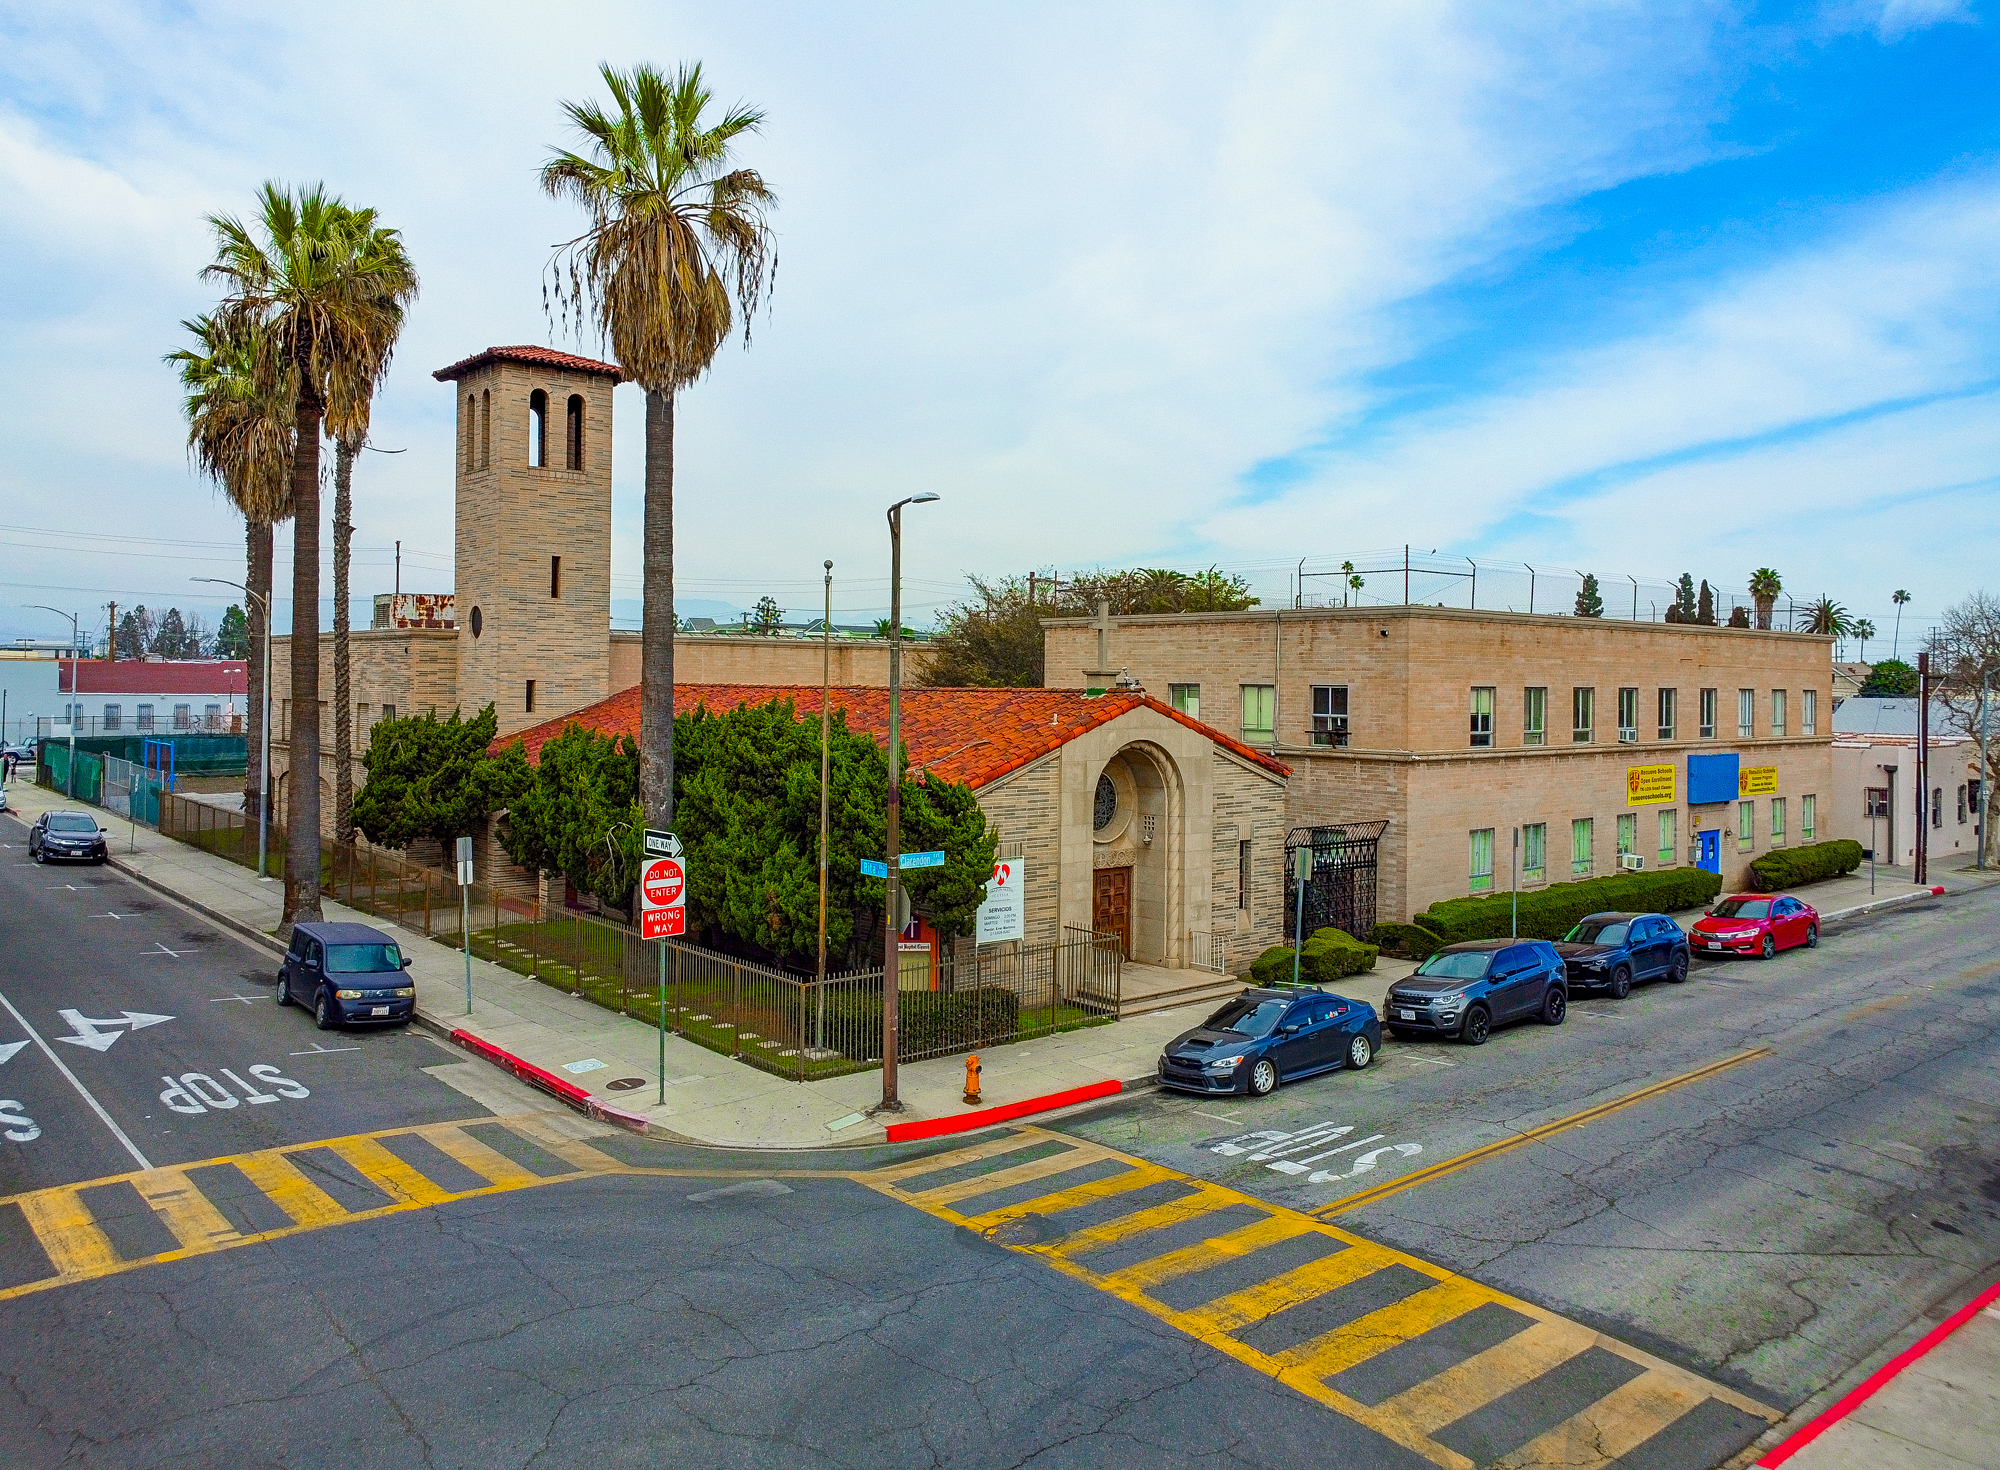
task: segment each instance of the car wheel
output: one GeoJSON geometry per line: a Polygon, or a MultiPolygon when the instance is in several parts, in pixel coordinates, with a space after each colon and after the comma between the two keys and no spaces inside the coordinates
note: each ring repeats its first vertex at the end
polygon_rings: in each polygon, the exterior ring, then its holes
{"type": "Polygon", "coordinates": [[[293,1004],[285,974],[281,970],[277,977],[274,999],[277,1005],[281,1007],[288,1007],[293,1004]]]}
{"type": "Polygon", "coordinates": [[[1810,948],[1816,948],[1819,937],[1819,931],[1816,923],[1808,923],[1805,945],[1810,948]]]}
{"type": "Polygon", "coordinates": [[[1483,1044],[1490,1035],[1490,1015],[1483,1006],[1475,1006],[1468,1011],[1461,1024],[1459,1038],[1465,1045],[1476,1046],[1483,1044]]]}
{"type": "Polygon", "coordinates": [[[1676,955],[1670,967],[1666,977],[1670,983],[1678,984],[1686,982],[1689,971],[1689,958],[1686,953],[1676,955]]]}
{"type": "Polygon", "coordinates": [[[1608,988],[1610,996],[1614,999],[1621,1000],[1627,997],[1631,991],[1632,975],[1629,967],[1621,965],[1611,975],[1608,988]]]}
{"type": "Polygon", "coordinates": [[[1760,958],[1766,960],[1773,958],[1776,952],[1776,944],[1774,936],[1767,932],[1763,938],[1760,953],[1760,958]]]}
{"type": "Polygon", "coordinates": [[[317,996],[315,1004],[315,1022],[319,1030],[333,1030],[337,1024],[332,1009],[330,1000],[325,991],[321,990],[317,996]]]}
{"type": "Polygon", "coordinates": [[[1258,1060],[1253,1066],[1248,1076],[1248,1089],[1252,1096],[1268,1096],[1277,1087],[1278,1077],[1274,1063],[1267,1058],[1258,1060]]]}
{"type": "Polygon", "coordinates": [[[1561,1026],[1566,1018],[1567,1004],[1566,992],[1562,988],[1552,987],[1547,992],[1540,1017],[1543,1024],[1550,1026],[1561,1026]]]}
{"type": "Polygon", "coordinates": [[[1374,1048],[1366,1035],[1357,1033],[1352,1039],[1347,1054],[1347,1066],[1353,1070],[1362,1070],[1369,1066],[1373,1059],[1374,1048]]]}
{"type": "Polygon", "coordinates": [[[35,846],[31,852],[31,856],[34,862],[38,864],[44,864],[46,860],[44,852],[39,846],[35,846]]]}

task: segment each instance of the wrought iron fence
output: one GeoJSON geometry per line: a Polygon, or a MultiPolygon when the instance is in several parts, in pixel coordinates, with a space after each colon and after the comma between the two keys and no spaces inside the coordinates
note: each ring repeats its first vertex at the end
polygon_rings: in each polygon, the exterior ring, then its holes
{"type": "Polygon", "coordinates": [[[1296,931],[1302,916],[1305,937],[1324,927],[1335,927],[1365,942],[1377,922],[1377,875],[1379,844],[1388,822],[1380,820],[1295,828],[1287,835],[1284,934],[1288,941],[1298,943],[1296,931]],[[1302,896],[1299,890],[1299,872],[1303,865],[1307,873],[1302,896]],[[1309,860],[1300,856],[1302,850],[1309,850],[1309,860]]]}

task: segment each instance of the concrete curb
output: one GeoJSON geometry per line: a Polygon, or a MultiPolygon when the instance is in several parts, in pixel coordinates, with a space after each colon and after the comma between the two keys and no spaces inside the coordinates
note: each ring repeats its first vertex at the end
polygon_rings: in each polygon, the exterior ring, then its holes
{"type": "Polygon", "coordinates": [[[598,1121],[613,1123],[643,1136],[649,1132],[649,1120],[643,1116],[596,1100],[587,1090],[528,1062],[462,1028],[450,1031],[449,1041],[509,1073],[521,1081],[546,1093],[574,1109],[598,1121]]]}
{"type": "Polygon", "coordinates": [[[1822,926],[1913,903],[1933,900],[1945,895],[1946,891],[1942,886],[1932,886],[1928,891],[1903,894],[1820,915],[1820,921],[1822,926]]]}
{"type": "Polygon", "coordinates": [[[109,859],[109,866],[147,888],[220,925],[241,937],[259,945],[280,956],[286,954],[286,946],[273,936],[176,890],[141,870],[114,856],[109,859]]]}

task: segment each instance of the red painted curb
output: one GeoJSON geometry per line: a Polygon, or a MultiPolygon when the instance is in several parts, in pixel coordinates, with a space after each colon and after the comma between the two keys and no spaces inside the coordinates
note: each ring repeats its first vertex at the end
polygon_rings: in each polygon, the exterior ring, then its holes
{"type": "Polygon", "coordinates": [[[911,1141],[976,1129],[1028,1115],[1120,1093],[1124,1085],[1115,1079],[1105,1081],[1021,1101],[948,1117],[892,1124],[885,1130],[889,1142],[911,1141]]]}
{"type": "Polygon", "coordinates": [[[614,1123],[640,1133],[645,1133],[650,1125],[643,1116],[598,1101],[585,1089],[521,1059],[460,1027],[450,1032],[450,1041],[490,1062],[532,1086],[544,1091],[593,1118],[614,1123]]]}
{"type": "Polygon", "coordinates": [[[1933,1350],[1980,1311],[2000,1298],[2000,1281],[1996,1281],[1923,1337],[1880,1367],[1853,1390],[1799,1431],[1775,1447],[1754,1464],[1764,1470],[1781,1465],[1858,1408],[1904,1369],[1933,1350]]]}

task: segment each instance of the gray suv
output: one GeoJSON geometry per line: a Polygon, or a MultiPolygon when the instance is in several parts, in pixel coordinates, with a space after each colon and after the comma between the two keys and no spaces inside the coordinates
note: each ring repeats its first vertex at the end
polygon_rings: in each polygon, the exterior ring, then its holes
{"type": "Polygon", "coordinates": [[[1550,1026],[1561,1025],[1566,1017],[1568,985],[1565,962],[1548,941],[1493,939],[1454,943],[1428,956],[1411,976],[1394,984],[1385,997],[1383,1018],[1396,1039],[1407,1040],[1423,1036],[1452,1037],[1472,1046],[1484,1043],[1493,1026],[1533,1017],[1550,1026]]]}

